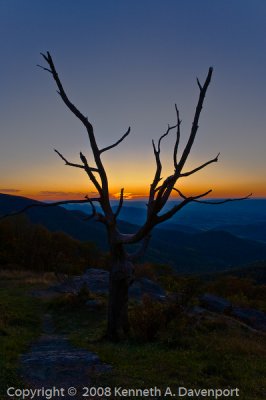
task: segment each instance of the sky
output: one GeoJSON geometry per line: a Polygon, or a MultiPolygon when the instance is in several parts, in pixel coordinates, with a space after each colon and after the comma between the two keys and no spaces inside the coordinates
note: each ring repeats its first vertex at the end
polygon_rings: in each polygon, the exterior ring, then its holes
{"type": "MultiPolygon", "coordinates": [[[[181,120],[181,151],[188,138],[199,93],[196,77],[203,83],[210,66],[214,68],[213,76],[205,101],[194,146],[184,171],[194,168],[221,153],[219,161],[189,177],[180,179],[177,185],[185,194],[197,194],[212,189],[212,197],[245,196],[252,191],[254,197],[266,197],[265,170],[266,128],[266,2],[262,0],[73,0],[0,0],[1,93],[0,100],[0,192],[47,200],[78,198],[94,194],[95,189],[83,170],[66,166],[53,150],[58,149],[69,161],[78,163],[80,150],[86,155],[93,167],[93,160],[86,132],[80,122],[66,107],[58,95],[51,74],[38,68],[37,64],[44,64],[39,52],[50,51],[65,89],[70,99],[88,118],[93,125],[99,148],[115,143],[131,126],[131,133],[120,145],[105,153],[102,157],[109,179],[111,197],[116,197],[123,186],[127,198],[141,199],[146,195],[153,177],[155,165],[151,139],[156,141],[166,130],[168,124],[175,124],[175,102],[179,108],[181,120]]],[[[173,157],[174,133],[162,143],[163,178],[173,172],[173,157]]]]}

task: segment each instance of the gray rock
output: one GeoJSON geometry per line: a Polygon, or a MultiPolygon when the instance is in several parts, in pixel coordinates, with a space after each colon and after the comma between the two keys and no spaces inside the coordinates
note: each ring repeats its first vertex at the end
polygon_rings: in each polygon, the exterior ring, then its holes
{"type": "Polygon", "coordinates": [[[221,297],[209,294],[205,294],[199,297],[201,306],[205,308],[210,311],[218,313],[225,313],[235,318],[257,330],[266,331],[266,313],[258,310],[249,308],[241,307],[236,306],[227,300],[221,297]]]}
{"type": "Polygon", "coordinates": [[[139,280],[135,281],[130,289],[129,294],[131,296],[134,298],[139,299],[145,294],[156,300],[165,300],[166,298],[166,294],[164,290],[162,289],[160,285],[149,279],[145,278],[140,278],[139,280]]]}
{"type": "Polygon", "coordinates": [[[207,294],[201,295],[199,299],[202,306],[211,311],[217,312],[221,313],[230,312],[232,307],[231,303],[227,300],[221,297],[206,293],[207,294]]]}
{"type": "Polygon", "coordinates": [[[259,330],[266,331],[266,315],[264,312],[254,309],[249,308],[233,307],[232,310],[231,315],[237,318],[246,323],[252,327],[259,330]]]}
{"type": "Polygon", "coordinates": [[[46,387],[59,387],[66,388],[70,386],[74,386],[78,388],[89,385],[93,374],[103,373],[111,370],[111,366],[106,364],[102,363],[97,354],[71,345],[66,336],[54,334],[54,330],[53,323],[50,316],[46,315],[44,320],[43,327],[44,334],[33,344],[27,353],[23,354],[20,358],[20,368],[21,376],[26,383],[31,387],[35,388],[46,387]]]}
{"type": "MultiPolygon", "coordinates": [[[[79,291],[84,285],[93,293],[101,295],[108,295],[109,287],[109,272],[102,269],[88,268],[83,275],[74,277],[72,279],[60,284],[53,287],[53,291],[60,293],[78,293],[79,291]]],[[[163,289],[158,284],[151,280],[144,278],[140,278],[142,279],[137,280],[130,286],[129,293],[129,297],[136,300],[140,300],[144,294],[147,294],[154,299],[161,300],[165,299],[166,295],[163,289]]]]}

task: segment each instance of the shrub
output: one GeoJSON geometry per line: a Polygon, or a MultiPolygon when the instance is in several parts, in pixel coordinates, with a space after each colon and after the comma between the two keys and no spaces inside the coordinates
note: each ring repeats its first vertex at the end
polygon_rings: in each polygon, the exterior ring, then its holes
{"type": "Polygon", "coordinates": [[[153,341],[157,337],[159,330],[166,324],[166,319],[164,313],[164,308],[163,304],[157,301],[152,300],[148,295],[144,295],[142,300],[142,304],[137,305],[131,310],[130,315],[130,323],[135,337],[140,340],[145,342],[149,341],[153,341]]]}
{"type": "Polygon", "coordinates": [[[148,296],[149,295],[144,295],[142,299],[142,304],[137,305],[131,310],[130,315],[130,321],[133,333],[136,338],[140,340],[145,342],[149,341],[153,341],[157,338],[161,331],[167,329],[169,324],[174,320],[179,320],[181,317],[183,312],[183,308],[177,303],[175,298],[164,302],[157,301],[148,296]]]}

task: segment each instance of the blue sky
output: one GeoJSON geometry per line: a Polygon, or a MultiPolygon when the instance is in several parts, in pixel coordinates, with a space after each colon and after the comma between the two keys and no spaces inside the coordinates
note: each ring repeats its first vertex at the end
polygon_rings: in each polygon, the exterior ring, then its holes
{"type": "MultiPolygon", "coordinates": [[[[116,141],[131,125],[132,132],[125,142],[105,155],[105,163],[110,179],[111,190],[114,195],[122,186],[137,197],[146,193],[152,177],[154,163],[151,142],[152,138],[156,139],[165,131],[167,124],[175,122],[174,102],[179,106],[182,122],[182,145],[188,136],[198,95],[196,75],[203,81],[210,65],[214,67],[214,74],[203,111],[198,134],[187,170],[221,153],[220,161],[181,183],[181,188],[188,192],[200,192],[212,188],[217,196],[246,194],[251,191],[257,196],[266,196],[265,174],[266,122],[265,110],[266,96],[266,1],[160,0],[87,1],[79,0],[23,0],[0,0],[1,87],[0,156],[0,191],[18,190],[20,194],[36,197],[55,197],[57,192],[64,197],[88,193],[94,189],[80,171],[66,167],[53,151],[54,146],[71,160],[77,161],[80,149],[90,155],[86,134],[80,124],[65,108],[56,92],[51,76],[35,65],[42,62],[39,52],[50,50],[69,97],[92,121],[100,147],[116,141]]],[[[172,157],[173,137],[164,146],[163,158],[166,176],[172,169],[172,157]]]]}

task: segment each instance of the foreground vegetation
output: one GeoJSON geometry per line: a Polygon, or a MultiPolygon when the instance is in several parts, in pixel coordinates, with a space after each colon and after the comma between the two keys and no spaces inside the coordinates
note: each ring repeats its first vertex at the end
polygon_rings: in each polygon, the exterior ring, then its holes
{"type": "Polygon", "coordinates": [[[133,330],[131,338],[119,343],[111,343],[101,339],[104,333],[105,323],[105,310],[103,306],[96,312],[80,305],[78,309],[70,298],[66,298],[52,305],[55,315],[61,315],[57,320],[57,330],[68,334],[75,345],[97,352],[103,361],[113,366],[113,370],[109,373],[96,379],[95,383],[99,385],[131,387],[152,387],[157,386],[163,388],[170,386],[174,389],[179,386],[208,388],[215,387],[239,387],[242,399],[262,400],[265,387],[266,367],[265,363],[266,351],[266,337],[250,330],[222,316],[217,316],[200,320],[193,317],[185,317],[177,313],[170,323],[166,324],[166,320],[160,321],[164,314],[160,309],[163,305],[153,304],[146,300],[143,305],[131,306],[131,322],[133,326],[133,330]],[[151,328],[155,329],[156,334],[152,336],[147,335],[151,328]]]}
{"type": "Polygon", "coordinates": [[[53,280],[53,275],[47,273],[43,274],[21,271],[10,271],[2,270],[0,274],[0,347],[1,351],[0,366],[0,388],[1,400],[3,397],[7,387],[21,384],[18,368],[19,355],[24,352],[32,341],[40,335],[41,331],[41,321],[44,310],[44,304],[37,298],[32,298],[28,293],[34,288],[42,288],[50,285],[53,280]]]}
{"type": "MultiPolygon", "coordinates": [[[[240,399],[251,400],[260,400],[264,399],[266,368],[265,362],[266,352],[266,335],[257,333],[225,316],[210,315],[203,317],[182,312],[185,305],[196,304],[196,295],[201,284],[193,278],[168,279],[163,272],[164,268],[159,269],[157,279],[164,283],[165,287],[178,287],[183,294],[182,301],[178,298],[166,304],[155,302],[146,297],[141,304],[130,303],[130,315],[132,327],[131,337],[119,343],[110,343],[103,338],[106,324],[106,298],[97,296],[98,305],[89,307],[85,302],[95,296],[83,289],[78,295],[65,295],[49,300],[40,300],[29,295],[32,290],[47,287],[54,281],[54,275],[47,273],[10,272],[1,271],[1,330],[0,343],[4,356],[0,361],[2,394],[7,386],[19,384],[19,356],[40,333],[42,315],[48,310],[54,316],[57,332],[68,335],[73,344],[98,353],[102,361],[113,366],[112,371],[94,378],[94,384],[101,386],[122,386],[128,388],[172,386],[173,390],[179,386],[197,388],[236,387],[240,388],[240,399]]],[[[247,286],[246,281],[238,280],[238,285],[243,292],[247,286]]],[[[207,284],[214,288],[219,289],[218,280],[207,284]]],[[[150,274],[155,271],[146,267],[150,274]]],[[[225,284],[221,280],[221,287],[226,288],[225,284]]],[[[227,284],[227,293],[231,292],[227,284]]],[[[245,297],[248,301],[248,289],[245,297]]]]}

